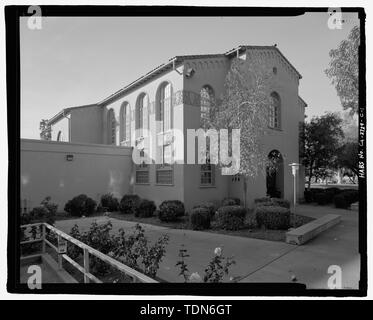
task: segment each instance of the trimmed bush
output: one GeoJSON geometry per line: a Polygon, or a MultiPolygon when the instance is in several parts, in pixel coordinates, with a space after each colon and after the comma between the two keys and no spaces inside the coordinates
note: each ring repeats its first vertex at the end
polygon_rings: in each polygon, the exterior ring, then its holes
{"type": "Polygon", "coordinates": [[[290,226],[290,209],[278,206],[258,206],[256,213],[256,220],[259,227],[263,226],[268,229],[277,230],[287,230],[290,226]]]}
{"type": "Polygon", "coordinates": [[[199,230],[208,229],[210,228],[211,220],[211,214],[208,208],[202,207],[195,207],[197,208],[193,208],[190,214],[190,220],[191,226],[193,230],[199,230]]]}
{"type": "Polygon", "coordinates": [[[260,206],[278,206],[290,209],[290,202],[287,200],[279,198],[273,198],[265,197],[263,198],[258,198],[254,200],[255,203],[257,207],[260,206]]]}
{"type": "Polygon", "coordinates": [[[102,208],[108,208],[106,209],[110,212],[118,211],[119,205],[118,199],[114,197],[115,196],[111,193],[108,193],[101,196],[100,204],[102,208]]]}
{"type": "Polygon", "coordinates": [[[313,192],[309,190],[305,190],[304,193],[304,199],[306,203],[309,203],[313,202],[313,192]]]}
{"type": "Polygon", "coordinates": [[[313,196],[315,203],[316,201],[318,205],[326,205],[328,202],[329,198],[327,194],[325,192],[322,191],[318,193],[315,193],[313,196]]]}
{"type": "Polygon", "coordinates": [[[73,216],[78,216],[78,217],[91,215],[95,211],[96,207],[96,201],[95,201],[84,194],[81,194],[68,201],[65,205],[64,209],[65,211],[73,216]]]}
{"type": "Polygon", "coordinates": [[[136,214],[137,211],[141,200],[139,196],[134,194],[127,194],[123,196],[120,202],[119,209],[122,213],[127,214],[136,214]]]}
{"type": "Polygon", "coordinates": [[[241,206],[237,205],[234,205],[230,206],[226,206],[220,207],[217,211],[215,217],[216,223],[216,227],[228,230],[237,230],[243,227],[244,221],[246,214],[246,209],[241,206]]]}
{"type": "Polygon", "coordinates": [[[161,221],[167,222],[176,221],[182,216],[185,214],[185,208],[183,202],[182,202],[178,200],[165,200],[167,201],[163,201],[159,207],[159,209],[158,216],[161,221]]]}
{"type": "Polygon", "coordinates": [[[152,217],[156,209],[156,206],[154,202],[146,199],[141,199],[138,207],[135,213],[135,216],[138,217],[152,217]]]}
{"type": "Polygon", "coordinates": [[[341,208],[345,209],[349,208],[350,204],[347,200],[345,196],[344,196],[342,192],[341,194],[335,196],[334,199],[334,203],[336,208],[341,208]]]}
{"type": "Polygon", "coordinates": [[[359,199],[359,192],[356,190],[348,190],[344,191],[340,194],[343,194],[346,199],[350,204],[358,201],[359,199]]]}
{"type": "Polygon", "coordinates": [[[240,199],[238,198],[224,198],[222,202],[222,206],[231,206],[238,205],[239,207],[240,203],[240,199]]]}
{"type": "Polygon", "coordinates": [[[216,207],[214,203],[210,202],[206,202],[199,205],[194,206],[193,209],[199,208],[203,208],[207,210],[208,210],[211,219],[215,214],[216,210],[216,207]]]}

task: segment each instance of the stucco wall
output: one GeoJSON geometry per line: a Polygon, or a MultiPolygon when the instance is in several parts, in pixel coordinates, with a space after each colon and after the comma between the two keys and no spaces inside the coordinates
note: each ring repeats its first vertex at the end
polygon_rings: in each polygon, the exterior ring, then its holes
{"type": "Polygon", "coordinates": [[[128,192],[131,170],[131,148],[89,144],[70,143],[21,139],[21,200],[26,199],[30,202],[31,207],[37,206],[44,197],[51,196],[53,202],[59,203],[59,210],[63,210],[64,204],[74,196],[84,193],[98,201],[101,195],[111,191],[118,199],[128,192]],[[73,161],[66,161],[66,155],[73,155],[73,161]]]}
{"type": "Polygon", "coordinates": [[[102,107],[98,106],[90,106],[88,107],[71,109],[70,113],[71,121],[71,142],[90,143],[95,144],[99,144],[103,143],[102,136],[102,130],[103,125],[102,120],[102,107]]]}
{"type": "Polygon", "coordinates": [[[52,125],[51,124],[52,134],[52,141],[57,141],[58,133],[61,132],[61,137],[60,141],[68,142],[70,141],[69,128],[69,117],[71,116],[66,116],[68,117],[64,117],[57,122],[52,125]]]}

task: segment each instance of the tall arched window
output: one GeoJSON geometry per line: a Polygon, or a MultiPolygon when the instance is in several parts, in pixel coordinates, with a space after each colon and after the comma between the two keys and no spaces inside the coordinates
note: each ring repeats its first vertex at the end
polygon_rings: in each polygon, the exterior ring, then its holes
{"type": "Polygon", "coordinates": [[[201,103],[200,101],[201,112],[201,119],[209,119],[210,113],[210,109],[211,109],[214,97],[214,92],[210,85],[206,85],[201,89],[200,94],[201,103]]]}
{"type": "Polygon", "coordinates": [[[121,107],[120,114],[120,123],[121,127],[120,134],[121,143],[125,145],[129,145],[131,128],[130,106],[127,102],[124,102],[121,107]]]}
{"type": "Polygon", "coordinates": [[[136,113],[136,119],[135,124],[136,122],[136,127],[138,134],[137,138],[138,137],[144,136],[145,132],[143,129],[147,129],[149,128],[148,117],[148,96],[144,93],[142,93],[138,98],[137,102],[136,113]]]}
{"type": "Polygon", "coordinates": [[[108,112],[107,122],[108,126],[108,143],[111,144],[116,145],[116,124],[115,114],[113,109],[110,109],[108,112]]]}
{"type": "Polygon", "coordinates": [[[158,129],[162,132],[164,132],[171,129],[172,125],[172,120],[171,97],[171,84],[167,82],[161,85],[159,89],[159,98],[157,114],[157,121],[160,121],[161,125],[160,129],[158,129]]]}
{"type": "Polygon", "coordinates": [[[272,92],[270,97],[271,102],[269,112],[269,126],[272,128],[277,128],[277,129],[281,128],[281,102],[279,94],[276,92],[272,92]]]}

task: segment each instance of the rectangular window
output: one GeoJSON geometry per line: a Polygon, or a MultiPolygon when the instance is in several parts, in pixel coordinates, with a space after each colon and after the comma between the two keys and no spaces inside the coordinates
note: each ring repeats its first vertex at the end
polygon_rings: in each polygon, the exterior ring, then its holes
{"type": "Polygon", "coordinates": [[[207,163],[200,166],[200,182],[201,186],[215,186],[215,166],[209,163],[208,159],[207,162],[207,163]]]}
{"type": "Polygon", "coordinates": [[[156,165],[156,183],[158,184],[171,185],[173,184],[173,168],[172,163],[171,165],[173,155],[172,152],[172,144],[168,144],[161,147],[162,156],[162,160],[163,164],[160,164],[156,165]]]}
{"type": "Polygon", "coordinates": [[[136,165],[136,183],[139,184],[148,184],[149,182],[149,166],[146,164],[136,165]]]}

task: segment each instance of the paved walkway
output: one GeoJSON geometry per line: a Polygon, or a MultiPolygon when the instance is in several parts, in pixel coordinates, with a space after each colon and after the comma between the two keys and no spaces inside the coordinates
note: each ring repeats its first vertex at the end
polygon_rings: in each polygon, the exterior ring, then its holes
{"type": "MultiPolygon", "coordinates": [[[[357,288],[359,276],[358,233],[357,211],[335,209],[330,207],[303,205],[298,208],[299,214],[317,217],[330,213],[336,213],[342,215],[342,222],[338,225],[327,231],[305,245],[300,247],[280,242],[276,242],[197,231],[173,229],[143,224],[149,239],[153,241],[163,234],[168,234],[170,239],[165,256],[158,272],[159,277],[171,282],[182,282],[183,280],[178,274],[179,270],[175,266],[178,259],[178,251],[183,243],[191,256],[187,259],[190,272],[198,272],[201,276],[204,272],[204,268],[210,260],[216,247],[222,247],[226,256],[233,255],[237,265],[232,266],[230,276],[239,277],[244,282],[289,282],[294,274],[299,282],[306,284],[308,288],[327,288],[328,275],[327,270],[330,265],[339,265],[342,269],[342,278],[343,286],[347,288],[357,288]]],[[[76,222],[82,230],[87,230],[93,221],[104,222],[110,218],[95,218],[58,221],[56,227],[68,233],[76,222]]],[[[114,233],[120,228],[130,231],[136,223],[111,218],[114,233]]]]}

